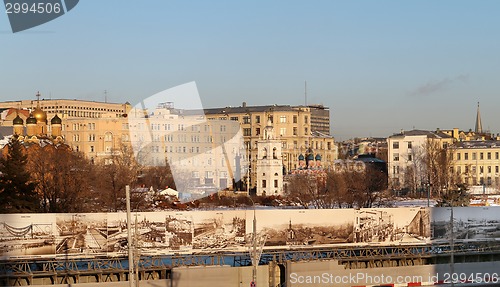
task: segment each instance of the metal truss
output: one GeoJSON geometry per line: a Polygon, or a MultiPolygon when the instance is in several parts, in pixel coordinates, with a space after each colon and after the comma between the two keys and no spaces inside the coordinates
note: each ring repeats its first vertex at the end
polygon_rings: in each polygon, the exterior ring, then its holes
{"type": "MultiPolygon", "coordinates": [[[[381,266],[386,266],[384,262],[394,261],[390,264],[405,265],[409,260],[413,260],[419,264],[425,264],[421,259],[436,258],[448,255],[452,253],[457,256],[476,256],[480,254],[500,254],[500,242],[467,242],[457,243],[452,246],[448,244],[416,245],[362,246],[357,245],[347,246],[311,247],[299,246],[290,246],[285,249],[264,249],[259,262],[260,266],[271,263],[284,264],[292,262],[328,260],[339,260],[351,268],[365,268],[381,266]],[[358,262],[368,262],[361,266],[358,262]]],[[[17,260],[6,260],[0,261],[0,285],[35,285],[36,278],[48,278],[44,284],[76,283],[81,281],[80,277],[91,276],[95,282],[127,281],[128,261],[127,256],[119,257],[109,257],[83,258],[66,256],[57,258],[47,259],[38,258],[17,260]]],[[[143,278],[168,278],[171,268],[183,266],[251,266],[252,262],[249,253],[244,251],[232,252],[218,251],[213,253],[187,254],[154,255],[148,256],[142,255],[138,263],[139,271],[143,278]]]]}

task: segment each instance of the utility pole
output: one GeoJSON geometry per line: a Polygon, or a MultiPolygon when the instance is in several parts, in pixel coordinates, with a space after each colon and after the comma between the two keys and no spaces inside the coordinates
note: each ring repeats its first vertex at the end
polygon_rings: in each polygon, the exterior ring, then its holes
{"type": "Polygon", "coordinates": [[[128,257],[129,273],[128,277],[129,283],[129,287],[134,287],[134,267],[134,263],[133,248],[132,243],[131,222],[131,217],[130,196],[130,186],[126,184],[126,197],[127,219],[127,230],[128,240],[127,238],[128,244],[128,257]]]}

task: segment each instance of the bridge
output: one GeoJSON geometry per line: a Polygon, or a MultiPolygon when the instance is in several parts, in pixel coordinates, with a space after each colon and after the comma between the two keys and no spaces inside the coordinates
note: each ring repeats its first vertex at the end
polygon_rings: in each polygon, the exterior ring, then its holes
{"type": "MultiPolygon", "coordinates": [[[[285,282],[286,265],[291,262],[308,262],[328,260],[335,260],[346,269],[358,269],[367,270],[371,268],[386,267],[404,267],[440,264],[480,262],[500,261],[500,242],[494,241],[486,241],[482,242],[473,241],[469,242],[457,242],[452,245],[448,243],[436,244],[394,245],[381,246],[337,245],[314,247],[291,246],[287,248],[275,249],[264,249],[259,264],[277,266],[279,283],[282,287],[285,282]]],[[[84,257],[67,255],[50,258],[39,257],[12,259],[0,261],[0,285],[5,286],[25,286],[109,282],[123,282],[129,280],[128,276],[129,262],[126,253],[118,256],[84,257]]],[[[195,253],[179,253],[152,255],[142,254],[134,263],[137,267],[139,280],[172,279],[172,268],[184,266],[225,266],[238,267],[251,266],[252,262],[248,251],[244,250],[239,251],[220,250],[211,252],[195,253]]]]}

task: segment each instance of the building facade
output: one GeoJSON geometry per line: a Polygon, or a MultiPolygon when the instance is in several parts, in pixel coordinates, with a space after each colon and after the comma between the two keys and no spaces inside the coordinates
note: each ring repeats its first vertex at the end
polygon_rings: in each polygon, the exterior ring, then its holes
{"type": "Polygon", "coordinates": [[[466,142],[460,142],[456,144],[453,155],[454,165],[454,170],[460,177],[461,181],[470,186],[482,185],[496,188],[500,187],[500,142],[496,141],[470,141],[466,142]]]}
{"type": "Polygon", "coordinates": [[[327,128],[329,131],[329,108],[321,106],[300,106],[278,105],[256,106],[248,106],[244,103],[239,107],[212,108],[203,110],[207,118],[234,121],[239,123],[243,132],[244,146],[250,156],[250,171],[251,187],[257,187],[256,171],[255,167],[258,154],[257,144],[269,119],[276,134],[276,139],[280,141],[284,168],[286,173],[299,167],[296,159],[301,155],[311,148],[322,157],[324,167],[332,166],[334,161],[338,158],[338,153],[334,138],[327,133],[322,132],[327,128]],[[312,120],[314,114],[315,121],[312,120]]]}
{"type": "Polygon", "coordinates": [[[264,129],[261,138],[257,143],[257,150],[258,148],[256,163],[256,174],[257,184],[256,195],[283,195],[283,163],[281,147],[281,142],[276,138],[275,131],[269,119],[268,124],[264,129]]]}
{"type": "Polygon", "coordinates": [[[393,189],[400,189],[405,187],[407,181],[411,178],[419,187],[429,180],[427,177],[427,172],[425,165],[426,146],[429,142],[433,142],[438,146],[444,148],[451,147],[454,141],[453,137],[440,131],[413,130],[409,131],[401,131],[401,133],[391,136],[387,139],[388,149],[388,169],[389,187],[393,189]]]}

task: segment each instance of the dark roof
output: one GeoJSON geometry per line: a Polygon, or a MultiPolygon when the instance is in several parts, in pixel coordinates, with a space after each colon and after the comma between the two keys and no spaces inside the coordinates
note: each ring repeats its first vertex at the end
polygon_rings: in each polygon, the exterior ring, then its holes
{"type": "Polygon", "coordinates": [[[499,147],[500,149],[500,141],[488,140],[484,141],[467,141],[457,142],[455,145],[456,148],[490,148],[499,147]]]}
{"type": "Polygon", "coordinates": [[[453,137],[443,132],[439,131],[416,130],[415,130],[412,130],[408,131],[404,131],[401,133],[395,134],[389,137],[391,138],[395,138],[407,136],[424,136],[424,135],[430,138],[453,138],[453,137]]]}
{"type": "MultiPolygon", "coordinates": [[[[241,113],[261,112],[272,111],[290,111],[295,110],[299,107],[293,107],[289,105],[266,105],[262,106],[248,106],[230,107],[214,108],[210,108],[204,109],[205,115],[218,114],[241,113]]],[[[199,114],[199,110],[184,110],[183,114],[190,114],[196,111],[196,114],[199,114]]]]}
{"type": "Polygon", "coordinates": [[[369,155],[360,155],[355,159],[357,161],[361,161],[367,163],[384,163],[386,162],[382,160],[371,156],[369,155]]]}

